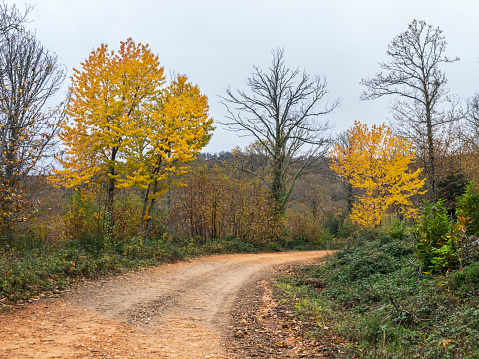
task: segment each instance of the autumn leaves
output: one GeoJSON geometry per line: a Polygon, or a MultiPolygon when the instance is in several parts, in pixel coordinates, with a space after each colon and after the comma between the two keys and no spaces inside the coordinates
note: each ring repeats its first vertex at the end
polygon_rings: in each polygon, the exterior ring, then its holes
{"type": "Polygon", "coordinates": [[[410,165],[414,155],[411,143],[405,139],[393,135],[390,129],[384,125],[378,126],[374,125],[370,128],[366,125],[356,121],[354,126],[347,134],[347,140],[342,144],[336,143],[330,154],[331,160],[331,169],[344,181],[359,191],[353,204],[350,219],[359,226],[368,227],[374,227],[379,225],[384,214],[393,213],[407,217],[411,217],[416,213],[416,209],[412,206],[411,197],[420,192],[425,180],[420,178],[421,169],[411,170],[410,165]]]}
{"type": "Polygon", "coordinates": [[[152,208],[156,199],[178,176],[185,172],[184,164],[194,160],[196,155],[208,142],[213,129],[212,120],[208,115],[207,97],[201,94],[198,87],[188,82],[187,76],[179,75],[168,86],[157,56],[145,45],[135,43],[131,38],[121,44],[119,52],[109,51],[108,46],[104,44],[90,54],[79,70],[75,69],[72,78],[71,97],[66,111],[71,121],[63,123],[60,138],[66,147],[65,156],[58,159],[64,168],[56,171],[55,182],[70,188],[85,184],[105,186],[107,194],[107,213],[112,217],[115,188],[138,187],[145,192],[143,210],[139,231],[147,239],[152,208]]]}

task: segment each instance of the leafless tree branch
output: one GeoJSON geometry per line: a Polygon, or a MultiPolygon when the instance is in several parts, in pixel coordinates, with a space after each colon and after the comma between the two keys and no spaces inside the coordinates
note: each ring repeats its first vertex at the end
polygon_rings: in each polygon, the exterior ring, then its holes
{"type": "Polygon", "coordinates": [[[380,68],[386,72],[377,73],[373,78],[361,80],[361,84],[367,87],[361,96],[361,100],[370,100],[385,96],[396,96],[396,101],[392,102],[391,109],[393,114],[392,127],[400,135],[410,138],[417,146],[418,152],[422,151],[426,156],[424,160],[427,177],[428,193],[431,198],[435,198],[437,177],[436,138],[445,125],[455,121],[461,116],[461,111],[454,112],[457,108],[454,101],[449,101],[446,75],[439,68],[440,64],[457,62],[459,58],[450,59],[445,54],[447,44],[441,30],[421,21],[414,20],[409,26],[407,31],[395,37],[389,45],[387,53],[391,59],[388,63],[379,63],[380,68]],[[445,109],[443,105],[451,104],[450,110],[445,109]]]}
{"type": "Polygon", "coordinates": [[[269,185],[271,195],[278,205],[278,211],[282,212],[297,178],[303,174],[306,168],[316,161],[325,151],[332,139],[325,134],[331,128],[328,122],[320,122],[318,118],[331,113],[340,103],[339,99],[319,109],[320,102],[328,92],[326,79],[319,77],[313,77],[296,69],[287,68],[284,63],[284,53],[282,49],[272,50],[273,60],[267,73],[255,66],[252,76],[247,80],[249,92],[239,90],[235,93],[230,89],[226,89],[226,96],[221,97],[222,103],[226,106],[228,114],[226,120],[222,124],[226,125],[231,130],[254,137],[256,142],[265,154],[271,174],[269,185]],[[302,166],[288,178],[287,174],[291,168],[291,164],[297,156],[303,158],[302,166]]]}

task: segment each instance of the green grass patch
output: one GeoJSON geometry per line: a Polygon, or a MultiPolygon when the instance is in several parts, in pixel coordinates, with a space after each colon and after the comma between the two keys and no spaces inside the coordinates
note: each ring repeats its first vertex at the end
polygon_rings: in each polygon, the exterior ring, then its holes
{"type": "Polygon", "coordinates": [[[385,233],[374,233],[365,238],[357,238],[360,243],[337,252],[327,264],[305,268],[278,280],[276,293],[280,299],[294,299],[294,311],[300,316],[330,323],[337,333],[358,346],[350,349],[350,357],[387,358],[479,358],[479,304],[477,300],[479,292],[479,262],[472,259],[462,270],[439,275],[423,273],[415,257],[413,245],[404,240],[395,239],[385,233]]]}

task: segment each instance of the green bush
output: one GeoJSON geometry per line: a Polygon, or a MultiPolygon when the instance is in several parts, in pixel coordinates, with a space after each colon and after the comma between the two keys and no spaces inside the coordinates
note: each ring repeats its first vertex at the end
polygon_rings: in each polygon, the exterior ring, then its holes
{"type": "Polygon", "coordinates": [[[245,242],[233,236],[228,236],[223,239],[217,239],[208,241],[203,245],[202,250],[205,254],[228,253],[254,253],[258,251],[254,246],[250,243],[245,242]]]}
{"type": "Polygon", "coordinates": [[[468,217],[470,221],[467,226],[466,235],[472,235],[479,236],[479,195],[475,189],[475,182],[471,181],[466,187],[466,191],[457,199],[457,209],[458,215],[464,217],[468,217]]]}
{"type": "Polygon", "coordinates": [[[279,243],[275,241],[276,242],[271,242],[266,245],[265,250],[268,252],[280,252],[285,250],[279,243]]]}
{"type": "Polygon", "coordinates": [[[452,269],[455,265],[459,263],[460,259],[460,250],[458,246],[458,238],[454,235],[446,234],[442,239],[444,241],[440,247],[435,247],[431,248],[432,257],[431,262],[433,268],[445,271],[452,269]]]}
{"type": "Polygon", "coordinates": [[[464,267],[463,271],[458,271],[454,272],[451,276],[450,281],[454,289],[461,289],[467,291],[479,291],[479,263],[475,262],[469,266],[464,267]]]}
{"type": "Polygon", "coordinates": [[[343,218],[339,216],[334,215],[334,214],[330,212],[326,214],[326,215],[323,227],[327,230],[334,236],[338,236],[339,234],[340,227],[343,220],[343,218]]]}
{"type": "Polygon", "coordinates": [[[437,268],[441,267],[445,263],[451,264],[445,259],[440,257],[447,255],[453,257],[452,253],[448,252],[448,248],[443,248],[447,240],[446,236],[451,233],[451,225],[447,211],[444,205],[444,199],[439,201],[430,203],[425,201],[421,208],[419,221],[415,229],[416,253],[424,271],[427,271],[433,268],[437,268]]]}
{"type": "Polygon", "coordinates": [[[339,232],[338,233],[341,238],[346,238],[348,237],[354,232],[355,228],[352,222],[349,217],[344,218],[344,219],[341,224],[340,222],[339,228],[339,232]]]}
{"type": "Polygon", "coordinates": [[[387,233],[389,237],[399,240],[403,240],[407,238],[406,229],[406,222],[395,217],[391,217],[389,225],[387,229],[387,233]]]}

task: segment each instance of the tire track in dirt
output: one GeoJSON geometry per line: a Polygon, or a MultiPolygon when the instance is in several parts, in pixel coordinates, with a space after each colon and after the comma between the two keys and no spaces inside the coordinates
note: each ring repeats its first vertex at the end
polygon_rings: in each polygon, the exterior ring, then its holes
{"type": "Polygon", "coordinates": [[[239,254],[203,257],[189,261],[152,268],[145,271],[81,284],[59,298],[39,302],[18,311],[0,314],[0,358],[130,358],[134,357],[155,358],[227,358],[226,347],[232,334],[230,319],[230,313],[239,293],[248,293],[249,288],[253,289],[257,280],[270,278],[280,266],[300,262],[305,263],[326,255],[325,251],[259,254],[239,254]]]}

